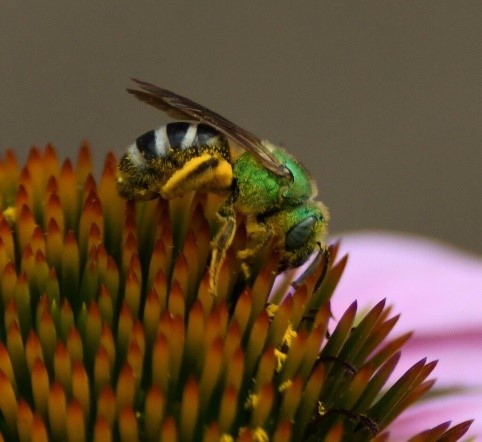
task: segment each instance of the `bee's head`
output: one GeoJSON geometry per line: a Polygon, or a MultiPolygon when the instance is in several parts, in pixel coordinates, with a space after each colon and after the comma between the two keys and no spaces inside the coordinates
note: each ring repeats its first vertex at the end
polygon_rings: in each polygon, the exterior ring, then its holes
{"type": "Polygon", "coordinates": [[[292,268],[303,264],[317,248],[319,244],[324,244],[329,217],[327,208],[320,202],[308,202],[308,203],[282,210],[272,215],[267,221],[273,229],[276,229],[279,238],[277,247],[280,254],[280,269],[292,268]]]}

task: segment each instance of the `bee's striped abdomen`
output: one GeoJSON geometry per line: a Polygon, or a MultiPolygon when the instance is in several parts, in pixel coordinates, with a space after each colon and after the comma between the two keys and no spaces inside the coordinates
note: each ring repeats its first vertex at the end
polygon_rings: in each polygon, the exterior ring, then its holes
{"type": "Polygon", "coordinates": [[[192,147],[199,147],[208,146],[216,142],[222,136],[217,130],[206,124],[197,124],[185,122],[174,122],[161,127],[155,131],[153,130],[149,131],[137,138],[135,144],[131,149],[131,155],[136,156],[134,149],[141,153],[144,159],[163,158],[171,154],[173,151],[186,150],[192,147]]]}
{"type": "Polygon", "coordinates": [[[230,147],[226,136],[211,126],[201,123],[175,122],[166,125],[156,130],[151,130],[138,137],[121,159],[118,168],[118,187],[120,194],[130,199],[148,199],[160,194],[166,196],[180,195],[199,186],[200,189],[224,192],[230,185],[232,180],[231,159],[230,147]]]}

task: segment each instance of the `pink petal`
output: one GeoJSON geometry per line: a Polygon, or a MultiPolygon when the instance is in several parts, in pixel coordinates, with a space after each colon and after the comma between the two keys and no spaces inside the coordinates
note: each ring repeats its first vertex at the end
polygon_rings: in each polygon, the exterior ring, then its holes
{"type": "MultiPolygon", "coordinates": [[[[424,401],[412,406],[403,413],[388,429],[390,433],[390,440],[395,441],[400,441],[405,440],[426,429],[434,427],[444,422],[448,421],[452,421],[452,426],[470,419],[474,417],[482,417],[482,400],[481,391],[471,393],[460,396],[451,396],[439,397],[424,401]]],[[[474,421],[464,439],[471,437],[475,439],[476,435],[482,435],[482,419],[479,418],[474,421]]]]}
{"type": "Polygon", "coordinates": [[[454,328],[472,332],[482,330],[482,258],[421,237],[383,233],[359,233],[342,236],[340,257],[349,252],[349,259],[347,267],[333,297],[333,313],[338,319],[354,299],[358,299],[361,308],[373,305],[381,299],[386,297],[389,304],[393,305],[394,311],[402,313],[397,330],[401,332],[415,330],[419,333],[453,332],[454,328]]]}
{"type": "Polygon", "coordinates": [[[427,355],[428,360],[438,359],[439,363],[433,375],[438,379],[435,388],[461,388],[461,391],[445,396],[432,398],[409,409],[390,426],[391,440],[404,440],[418,432],[448,420],[455,424],[465,420],[476,418],[469,434],[482,434],[482,377],[479,370],[482,365],[482,258],[430,240],[412,236],[381,233],[361,233],[342,236],[340,256],[349,253],[348,265],[334,294],[332,307],[335,318],[339,318],[353,300],[357,298],[360,309],[367,308],[386,297],[389,304],[393,305],[393,314],[402,313],[394,333],[415,330],[415,335],[403,348],[402,359],[391,379],[396,379],[415,362],[427,355]]]}

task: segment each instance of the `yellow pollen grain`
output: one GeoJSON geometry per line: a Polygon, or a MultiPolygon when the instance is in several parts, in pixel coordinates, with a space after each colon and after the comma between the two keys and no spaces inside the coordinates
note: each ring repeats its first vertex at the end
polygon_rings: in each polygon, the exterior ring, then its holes
{"type": "Polygon", "coordinates": [[[289,347],[291,346],[293,339],[297,336],[297,332],[293,329],[291,324],[289,324],[287,329],[283,337],[283,338],[282,342],[289,347]]]}
{"type": "Polygon", "coordinates": [[[326,411],[326,409],[321,401],[319,402],[318,403],[317,411],[320,416],[321,416],[325,415],[326,411]]]}
{"type": "Polygon", "coordinates": [[[278,389],[280,393],[288,389],[292,386],[293,383],[292,380],[288,379],[280,385],[278,389]]]}
{"type": "Polygon", "coordinates": [[[277,361],[277,366],[276,371],[279,372],[282,370],[284,362],[286,361],[287,355],[279,350],[275,348],[274,353],[278,362],[277,361]]]}
{"type": "Polygon", "coordinates": [[[254,409],[259,401],[259,395],[255,394],[250,394],[247,399],[245,405],[245,409],[254,409]]]}
{"type": "Polygon", "coordinates": [[[279,305],[275,304],[270,304],[266,307],[266,311],[271,321],[273,319],[275,315],[279,308],[279,305]]]}
{"type": "Polygon", "coordinates": [[[234,440],[232,436],[227,434],[222,434],[219,440],[219,442],[233,442],[234,440]]]}
{"type": "Polygon", "coordinates": [[[268,434],[267,434],[265,430],[260,427],[259,427],[255,429],[252,436],[252,440],[255,442],[268,442],[269,440],[268,434]]]}
{"type": "Polygon", "coordinates": [[[11,206],[9,207],[3,211],[3,215],[6,220],[10,226],[13,226],[14,225],[17,218],[17,209],[13,206],[11,206]]]}

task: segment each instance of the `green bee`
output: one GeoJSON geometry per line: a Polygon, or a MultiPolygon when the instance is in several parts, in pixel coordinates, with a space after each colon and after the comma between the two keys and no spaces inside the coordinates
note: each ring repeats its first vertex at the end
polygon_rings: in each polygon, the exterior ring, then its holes
{"type": "Polygon", "coordinates": [[[318,258],[325,252],[325,240],[327,224],[329,217],[327,209],[321,202],[313,201],[318,192],[315,183],[305,168],[291,155],[281,148],[259,138],[206,108],[186,98],[146,82],[133,79],[141,89],[127,89],[137,98],[163,111],[173,118],[195,122],[174,122],[141,135],[121,159],[118,166],[117,183],[119,193],[128,199],[139,200],[152,199],[159,195],[166,199],[178,197],[192,191],[207,191],[228,196],[218,212],[222,224],[211,244],[210,283],[211,290],[215,295],[218,273],[228,248],[232,242],[236,228],[236,213],[246,216],[247,248],[237,254],[243,263],[243,270],[248,278],[250,267],[256,255],[271,242],[280,256],[280,270],[301,266],[318,249],[318,258]]]}

